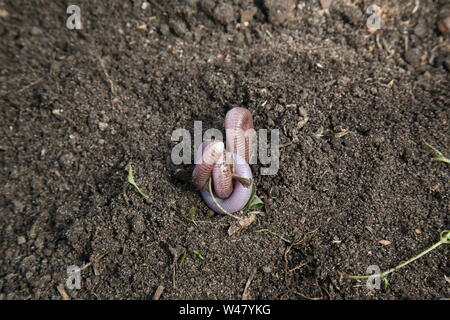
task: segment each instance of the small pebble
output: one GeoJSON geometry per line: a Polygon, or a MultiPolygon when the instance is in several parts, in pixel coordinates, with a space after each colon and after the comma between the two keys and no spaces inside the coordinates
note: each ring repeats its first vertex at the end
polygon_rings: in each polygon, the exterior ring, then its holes
{"type": "Polygon", "coordinates": [[[76,160],[75,156],[71,153],[65,153],[59,158],[59,162],[62,167],[68,168],[72,166],[76,161],[76,160]]]}
{"type": "Polygon", "coordinates": [[[24,203],[16,199],[12,201],[13,206],[13,210],[15,214],[21,214],[25,207],[24,203]]]}
{"type": "Polygon", "coordinates": [[[213,14],[216,21],[224,25],[227,25],[232,23],[235,19],[235,15],[233,7],[229,4],[223,3],[219,3],[217,7],[214,9],[214,13],[213,14]]]}
{"type": "Polygon", "coordinates": [[[4,18],[9,16],[9,12],[3,9],[0,9],[0,18],[4,18]]]}
{"type": "Polygon", "coordinates": [[[103,122],[99,122],[98,125],[98,126],[101,131],[105,131],[108,127],[108,123],[103,122]]]}
{"type": "Polygon", "coordinates": [[[269,266],[265,266],[262,268],[263,272],[267,273],[271,273],[272,272],[272,268],[269,266]]]}
{"type": "Polygon", "coordinates": [[[333,1],[334,0],[320,0],[320,2],[322,9],[328,9],[331,5],[333,1]]]}
{"type": "Polygon", "coordinates": [[[439,22],[438,27],[439,31],[443,34],[446,35],[450,33],[450,16],[443,19],[439,22]]]}
{"type": "Polygon", "coordinates": [[[279,113],[283,113],[285,110],[283,106],[279,104],[275,107],[275,111],[279,113]]]}
{"type": "Polygon", "coordinates": [[[273,198],[275,198],[279,196],[280,192],[278,187],[277,186],[273,186],[270,188],[269,195],[273,198]]]}
{"type": "Polygon", "coordinates": [[[299,107],[298,110],[299,114],[303,117],[305,118],[308,117],[308,113],[306,109],[303,107],[299,107]]]}
{"type": "Polygon", "coordinates": [[[137,234],[139,234],[145,231],[145,222],[142,216],[138,215],[133,218],[132,225],[133,232],[134,232],[137,234]]]}
{"type": "Polygon", "coordinates": [[[44,31],[40,28],[35,26],[31,28],[31,34],[34,35],[39,35],[43,33],[44,31]]]}
{"type": "Polygon", "coordinates": [[[170,30],[172,30],[173,34],[181,38],[185,38],[189,33],[189,31],[186,25],[182,20],[176,19],[171,19],[169,22],[170,30]]]}
{"type": "Polygon", "coordinates": [[[170,31],[170,29],[168,25],[166,24],[162,24],[159,28],[159,32],[164,36],[165,36],[169,35],[170,31]]]}
{"type": "Polygon", "coordinates": [[[427,26],[425,24],[421,23],[419,23],[414,29],[414,33],[419,37],[423,37],[427,32],[427,26]]]}
{"type": "Polygon", "coordinates": [[[269,22],[274,25],[280,25],[290,20],[293,16],[293,9],[297,6],[293,0],[264,0],[264,6],[267,11],[267,14],[269,22]]]}
{"type": "Polygon", "coordinates": [[[409,50],[405,52],[405,60],[411,65],[415,67],[419,65],[420,63],[420,55],[421,57],[420,51],[416,48],[412,48],[414,49],[409,49],[409,50]]]}
{"type": "Polygon", "coordinates": [[[257,12],[257,8],[252,6],[252,7],[246,10],[242,10],[240,14],[241,16],[241,23],[244,23],[244,26],[247,22],[247,24],[252,20],[254,16],[257,12]]]}
{"type": "Polygon", "coordinates": [[[26,239],[25,236],[19,236],[17,239],[18,244],[21,245],[25,243],[26,243],[26,239]]]}

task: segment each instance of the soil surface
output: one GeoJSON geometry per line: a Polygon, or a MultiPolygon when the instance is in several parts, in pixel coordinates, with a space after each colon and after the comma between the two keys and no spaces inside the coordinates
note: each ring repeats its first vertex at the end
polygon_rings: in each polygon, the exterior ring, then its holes
{"type": "Polygon", "coordinates": [[[328,1],[253,0],[119,1],[0,1],[0,168],[0,299],[151,299],[159,286],[164,286],[160,299],[397,299],[440,299],[448,296],[449,280],[448,249],[445,245],[389,276],[389,286],[369,291],[364,282],[348,279],[347,274],[365,274],[369,265],[378,265],[382,271],[397,265],[437,242],[440,232],[449,228],[449,165],[431,161],[433,154],[426,141],[448,156],[450,104],[449,83],[450,55],[449,37],[437,28],[445,1],[335,1],[326,9],[328,1]],[[235,219],[210,212],[189,180],[193,165],[173,165],[170,151],[179,142],[170,140],[173,130],[183,127],[193,133],[194,121],[203,121],[203,130],[222,127],[226,111],[237,106],[248,108],[254,116],[255,128],[280,129],[280,168],[276,176],[261,176],[260,165],[252,165],[259,195],[266,203],[253,224],[230,236],[227,231],[235,219]],[[376,2],[382,9],[382,29],[370,33],[366,25],[368,7],[376,2]],[[82,30],[69,30],[66,26],[68,4],[80,6],[82,30]],[[65,288],[68,266],[81,266],[81,289],[65,288]],[[154,201],[148,204],[127,180],[127,165],[132,164],[137,185],[154,201]],[[291,246],[279,236],[296,242],[291,246]],[[195,224],[189,219],[195,209],[195,224]]]}

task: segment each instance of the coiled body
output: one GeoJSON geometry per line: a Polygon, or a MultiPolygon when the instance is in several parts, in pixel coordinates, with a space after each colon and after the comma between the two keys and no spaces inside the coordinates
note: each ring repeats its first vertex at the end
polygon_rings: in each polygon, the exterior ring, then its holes
{"type": "MultiPolygon", "coordinates": [[[[217,195],[214,201],[209,191],[201,191],[201,195],[208,207],[212,209],[215,213],[223,213],[223,209],[230,213],[238,212],[243,209],[250,199],[252,191],[252,187],[244,187],[240,181],[235,180],[232,192],[230,196],[224,199],[220,198],[217,195]],[[216,201],[221,207],[217,206],[216,201]]],[[[250,166],[246,163],[238,163],[235,167],[236,173],[240,176],[249,179],[253,178],[250,166]]],[[[238,155],[234,155],[238,157],[238,155]]]]}
{"type": "Polygon", "coordinates": [[[192,176],[194,185],[199,189],[206,204],[214,211],[218,213],[224,213],[224,210],[229,213],[233,213],[242,210],[249,200],[252,192],[251,186],[242,184],[242,180],[252,181],[253,178],[251,169],[248,163],[251,156],[252,135],[248,134],[249,130],[253,130],[253,122],[251,114],[246,108],[233,108],[226,114],[224,126],[226,133],[228,152],[225,148],[223,142],[208,140],[204,141],[200,147],[197,153],[196,165],[192,176]],[[209,186],[210,178],[214,195],[209,192],[209,186]]]}

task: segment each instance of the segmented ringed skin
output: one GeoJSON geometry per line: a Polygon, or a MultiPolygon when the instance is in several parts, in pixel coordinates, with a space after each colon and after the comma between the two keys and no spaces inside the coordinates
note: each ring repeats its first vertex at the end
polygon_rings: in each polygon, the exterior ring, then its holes
{"type": "Polygon", "coordinates": [[[199,148],[199,150],[197,153],[196,165],[193,172],[192,176],[194,185],[199,189],[205,191],[208,189],[208,181],[212,174],[213,170],[221,160],[225,151],[224,143],[219,141],[205,140],[199,148]]]}
{"type": "Polygon", "coordinates": [[[224,123],[224,126],[226,133],[228,151],[238,155],[248,163],[249,163],[252,155],[252,137],[251,132],[253,128],[253,121],[251,113],[249,110],[241,107],[236,107],[227,112],[224,123]]]}
{"type": "MultiPolygon", "coordinates": [[[[250,199],[252,192],[252,188],[247,188],[243,186],[237,179],[234,183],[234,188],[231,196],[225,199],[221,199],[215,196],[215,199],[219,205],[229,213],[234,213],[239,211],[243,209],[250,199]]],[[[252,179],[253,177],[250,166],[242,159],[239,160],[239,155],[233,155],[238,158],[235,166],[236,174],[243,177],[248,179],[252,179]]],[[[211,194],[207,191],[201,191],[201,195],[207,206],[215,212],[223,214],[224,213],[222,209],[218,207],[212,198],[211,194]]]]}
{"type": "Polygon", "coordinates": [[[226,131],[227,142],[229,149],[228,153],[225,151],[223,142],[208,140],[204,141],[197,152],[197,158],[196,165],[193,172],[193,182],[196,187],[201,190],[201,195],[208,206],[217,213],[224,213],[223,209],[229,213],[233,213],[242,210],[249,200],[252,192],[252,187],[244,187],[240,181],[233,181],[232,178],[233,173],[242,178],[249,179],[253,179],[251,169],[248,163],[251,158],[252,135],[248,135],[249,129],[253,129],[253,121],[250,111],[244,108],[233,108],[226,114],[224,126],[226,131]],[[214,189],[214,199],[208,189],[208,183],[211,176],[214,189]],[[214,200],[218,203],[220,207],[218,207],[214,200]]]}
{"type": "Polygon", "coordinates": [[[225,155],[215,165],[212,171],[212,178],[215,194],[220,198],[225,199],[229,197],[233,192],[232,171],[231,165],[227,164],[225,160],[225,155]]]}
{"type": "Polygon", "coordinates": [[[232,166],[227,164],[225,160],[225,152],[223,143],[210,140],[206,140],[202,144],[197,152],[197,158],[198,160],[192,176],[194,185],[200,190],[207,191],[209,178],[212,177],[214,189],[217,197],[222,198],[228,198],[231,194],[233,190],[232,177],[232,166]]]}

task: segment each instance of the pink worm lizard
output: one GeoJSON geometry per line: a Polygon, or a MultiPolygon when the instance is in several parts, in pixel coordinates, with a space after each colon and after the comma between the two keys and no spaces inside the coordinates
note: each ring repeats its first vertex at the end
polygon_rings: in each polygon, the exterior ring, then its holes
{"type": "Polygon", "coordinates": [[[193,183],[201,192],[202,197],[209,208],[218,213],[233,213],[242,210],[250,199],[252,192],[252,174],[251,169],[248,163],[251,156],[251,150],[252,140],[251,135],[247,134],[249,129],[253,129],[253,120],[250,111],[244,108],[234,108],[227,112],[224,124],[228,146],[231,151],[226,151],[224,143],[220,141],[208,140],[204,141],[197,152],[197,161],[192,176],[193,183]],[[213,195],[208,191],[213,191],[213,195]]]}

